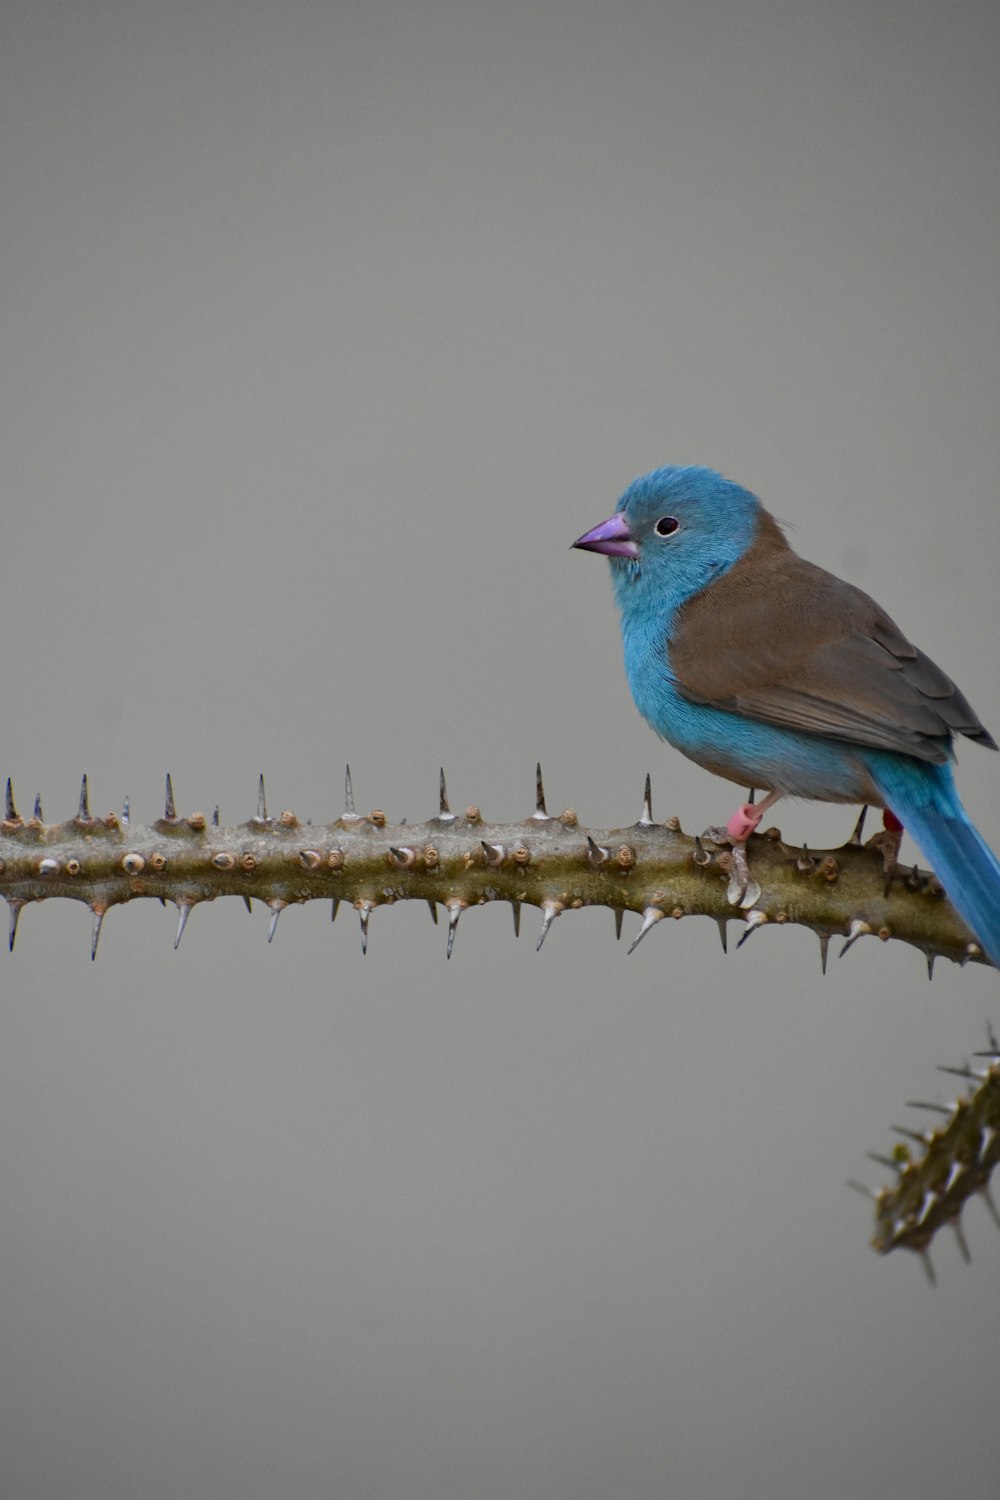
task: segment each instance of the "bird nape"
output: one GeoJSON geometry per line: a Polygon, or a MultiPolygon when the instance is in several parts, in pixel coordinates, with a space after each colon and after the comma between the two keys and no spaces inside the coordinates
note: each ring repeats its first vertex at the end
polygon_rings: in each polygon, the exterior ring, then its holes
{"type": "Polygon", "coordinates": [[[997,967],[1000,963],[1000,863],[964,811],[952,777],[953,738],[960,734],[993,749],[998,747],[958,688],[866,593],[796,555],[780,528],[753,494],[705,467],[664,467],[638,478],[624,492],[613,515],[581,536],[573,546],[608,555],[620,614],[627,676],[637,708],[657,733],[705,769],[768,795],[738,808],[723,830],[747,882],[745,843],[767,809],[782,795],[882,806],[912,832],[955,907],[997,967]]]}

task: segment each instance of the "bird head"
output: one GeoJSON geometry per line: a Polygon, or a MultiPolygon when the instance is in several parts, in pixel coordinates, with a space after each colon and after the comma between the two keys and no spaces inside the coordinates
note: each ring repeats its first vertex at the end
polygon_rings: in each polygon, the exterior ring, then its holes
{"type": "Polygon", "coordinates": [[[710,469],[698,467],[664,467],[636,479],[622,494],[614,514],[573,542],[573,547],[605,554],[610,558],[616,595],[623,609],[652,594],[657,598],[677,606],[730,568],[753,542],[762,510],[755,496],[710,469]]]}

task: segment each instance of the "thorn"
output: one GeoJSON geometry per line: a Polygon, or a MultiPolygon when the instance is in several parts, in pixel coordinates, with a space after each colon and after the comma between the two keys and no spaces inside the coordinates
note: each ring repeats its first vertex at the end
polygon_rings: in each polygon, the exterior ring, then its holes
{"type": "Polygon", "coordinates": [[[934,966],[937,955],[933,953],[929,953],[925,955],[926,959],[927,973],[928,981],[932,981],[934,966]]]}
{"type": "Polygon", "coordinates": [[[647,772],[645,782],[643,804],[642,812],[638,821],[638,826],[649,826],[653,825],[653,817],[651,803],[651,777],[647,772]]]}
{"type": "Polygon", "coordinates": [[[924,1193],[916,1220],[917,1227],[923,1226],[937,1205],[940,1201],[940,1196],[936,1191],[928,1189],[924,1193]]]}
{"type": "Polygon", "coordinates": [[[766,914],[758,910],[752,910],[747,914],[745,930],[737,943],[737,952],[754,932],[768,921],[766,914]]]}
{"type": "Polygon", "coordinates": [[[990,1056],[994,1058],[1000,1058],[1000,1044],[991,1024],[988,1027],[988,1049],[985,1053],[976,1055],[983,1055],[990,1056]]]}
{"type": "Polygon", "coordinates": [[[968,1164],[964,1164],[959,1160],[953,1160],[949,1169],[948,1177],[943,1188],[943,1194],[946,1198],[953,1190],[958,1181],[964,1176],[968,1169],[968,1164]]]}
{"type": "Polygon", "coordinates": [[[102,925],[106,910],[105,908],[96,907],[91,909],[93,913],[93,924],[91,950],[91,961],[95,960],[102,925]]]}
{"type": "Polygon", "coordinates": [[[12,953],[14,949],[19,918],[21,910],[24,904],[22,901],[12,900],[8,900],[10,912],[9,929],[9,949],[12,953]]]}
{"type": "Polygon", "coordinates": [[[908,1140],[912,1140],[925,1151],[930,1143],[927,1135],[896,1125],[890,1127],[893,1132],[908,1140]]]}
{"type": "Polygon", "coordinates": [[[459,901],[451,901],[444,903],[449,913],[446,958],[451,959],[457,925],[464,907],[463,903],[459,901]]]}
{"type": "Polygon", "coordinates": [[[345,812],[352,814],[355,812],[354,798],[350,768],[348,764],[345,768],[345,812]]]}
{"type": "Polygon", "coordinates": [[[252,902],[250,897],[244,894],[242,898],[245,905],[247,912],[252,915],[252,902]]]}
{"type": "Polygon", "coordinates": [[[90,814],[88,790],[88,779],[85,772],[82,777],[78,814],[80,820],[90,821],[90,814]]]}
{"type": "Polygon", "coordinates": [[[537,820],[545,820],[549,817],[546,810],[542,771],[540,761],[536,766],[536,808],[533,818],[537,820]]]}
{"type": "Polygon", "coordinates": [[[903,1170],[904,1163],[900,1161],[875,1152],[866,1152],[866,1156],[875,1163],[898,1174],[903,1170]]]}
{"type": "Polygon", "coordinates": [[[176,811],[171,776],[167,772],[166,779],[164,820],[172,820],[176,818],[176,811]]]}
{"type": "Polygon", "coordinates": [[[264,822],[268,821],[264,778],[261,772],[259,779],[258,800],[256,817],[258,821],[264,822]]]}
{"type": "Polygon", "coordinates": [[[367,951],[369,919],[372,907],[369,903],[364,903],[358,907],[361,934],[362,955],[366,955],[367,951]]]}
{"type": "Polygon", "coordinates": [[[439,792],[439,821],[455,821],[455,815],[450,812],[446,789],[445,774],[442,766],[440,769],[439,792]]]}
{"type": "Polygon", "coordinates": [[[389,852],[394,864],[401,868],[407,868],[413,864],[415,858],[415,854],[413,849],[407,846],[390,846],[389,852]]]}
{"type": "Polygon", "coordinates": [[[5,821],[12,822],[18,821],[18,816],[15,805],[12,788],[12,780],[8,778],[6,784],[5,809],[5,821]]]}
{"type": "Polygon", "coordinates": [[[123,825],[128,825],[129,821],[130,807],[129,798],[127,794],[123,802],[121,821],[123,825]]]}
{"type": "Polygon", "coordinates": [[[696,852],[693,857],[693,861],[695,865],[702,868],[706,867],[712,863],[715,857],[710,851],[705,850],[700,837],[695,835],[694,840],[696,852]]]}
{"type": "Polygon", "coordinates": [[[984,1184],[978,1191],[986,1206],[998,1229],[1000,1229],[1000,1215],[988,1184],[984,1184]]]}
{"type": "Polygon", "coordinates": [[[936,1065],[936,1070],[979,1083],[983,1081],[984,1075],[978,1074],[966,1064],[961,1067],[957,1067],[946,1065],[936,1065]]]}
{"type": "Polygon", "coordinates": [[[868,809],[867,805],[863,805],[852,833],[848,841],[848,845],[853,845],[860,846],[862,841],[862,834],[867,814],[868,809]]]}
{"type": "Polygon", "coordinates": [[[825,976],[827,972],[828,951],[831,934],[826,933],[818,934],[821,956],[821,972],[825,976]]]}
{"type": "Polygon", "coordinates": [[[219,807],[217,804],[214,808],[211,820],[212,827],[219,828],[219,807]]]}
{"type": "Polygon", "coordinates": [[[277,925],[280,916],[287,903],[282,900],[276,900],[268,904],[271,912],[267,938],[268,944],[272,941],[277,925]]]}
{"type": "Polygon", "coordinates": [[[504,857],[504,847],[500,844],[490,844],[485,841],[480,840],[483,851],[485,863],[488,867],[497,867],[501,865],[504,857]]]}
{"type": "Polygon", "coordinates": [[[175,939],[174,946],[175,952],[178,947],[184,932],[193,903],[184,902],[178,903],[178,924],[175,939]]]}
{"type": "Polygon", "coordinates": [[[961,1255],[966,1264],[971,1264],[972,1259],[970,1250],[959,1218],[951,1219],[951,1225],[956,1237],[961,1255]]]}
{"type": "Polygon", "coordinates": [[[655,924],[664,918],[666,913],[658,907],[648,906],[644,909],[642,923],[639,930],[628,951],[631,954],[655,924]]]}
{"type": "Polygon", "coordinates": [[[335,920],[339,909],[340,902],[340,898],[332,898],[331,905],[331,922],[335,920]]]}
{"type": "Polygon", "coordinates": [[[439,920],[436,902],[429,899],[428,898],[427,903],[433,921],[435,925],[438,925],[439,920]]]}
{"type": "Polygon", "coordinates": [[[536,946],[536,952],[540,950],[550,927],[555,919],[563,910],[561,903],[546,900],[543,904],[543,921],[541,931],[536,946]]]}
{"type": "Polygon", "coordinates": [[[34,804],[34,818],[39,822],[43,821],[42,803],[40,793],[37,793],[34,804]]]}
{"type": "Polygon", "coordinates": [[[726,954],[728,950],[727,943],[727,923],[725,918],[720,917],[715,919],[717,924],[723,953],[726,954]]]}
{"type": "Polygon", "coordinates": [[[953,1109],[943,1106],[935,1102],[908,1100],[906,1102],[907,1107],[938,1113],[950,1119],[954,1113],[953,1109]]]}
{"type": "Polygon", "coordinates": [[[606,863],[610,856],[609,848],[600,846],[596,843],[590,834],[587,835],[588,849],[588,857],[590,864],[596,868],[606,863]]]}
{"type": "Polygon", "coordinates": [[[614,914],[616,933],[616,940],[620,940],[622,931],[624,913],[624,909],[616,909],[614,914]]]}
{"type": "Polygon", "coordinates": [[[929,1283],[934,1288],[937,1284],[936,1277],[929,1253],[926,1248],[922,1248],[917,1252],[921,1261],[929,1283]]]}
{"type": "Polygon", "coordinates": [[[862,1183],[855,1179],[849,1179],[846,1184],[850,1188],[860,1193],[871,1201],[877,1201],[877,1196],[870,1187],[862,1183]]]}
{"type": "Polygon", "coordinates": [[[521,910],[521,903],[518,899],[511,902],[512,908],[513,922],[515,934],[515,938],[519,938],[521,910]]]}
{"type": "Polygon", "coordinates": [[[872,930],[871,926],[861,918],[855,918],[850,921],[848,936],[838,956],[842,958],[858,939],[863,935],[870,934],[872,930]]]}

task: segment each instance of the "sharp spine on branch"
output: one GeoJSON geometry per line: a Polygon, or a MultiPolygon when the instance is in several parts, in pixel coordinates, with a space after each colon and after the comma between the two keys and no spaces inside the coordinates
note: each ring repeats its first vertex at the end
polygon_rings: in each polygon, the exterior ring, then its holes
{"type": "Polygon", "coordinates": [[[559,902],[547,901],[543,903],[543,921],[541,931],[536,946],[536,951],[540,951],[552,923],[563,909],[559,902]]]}
{"type": "Polygon", "coordinates": [[[439,805],[438,822],[454,822],[456,815],[451,813],[448,801],[444,768],[441,766],[439,776],[439,805]]]}
{"type": "Polygon", "coordinates": [[[449,901],[445,903],[449,914],[446,956],[449,960],[452,953],[457,926],[464,907],[463,903],[456,901],[449,901]]]}
{"type": "Polygon", "coordinates": [[[101,929],[105,914],[105,910],[100,908],[93,908],[93,923],[91,949],[91,960],[95,961],[101,929]]]}
{"type": "Polygon", "coordinates": [[[175,952],[178,948],[186,926],[190,912],[192,908],[192,903],[186,902],[178,903],[178,922],[174,944],[175,952]]]}
{"type": "Polygon", "coordinates": [[[536,765],[536,807],[533,816],[533,820],[547,820],[549,816],[546,809],[542,769],[539,761],[536,765]]]}
{"type": "Polygon", "coordinates": [[[849,950],[861,936],[871,934],[872,928],[869,923],[859,918],[853,918],[850,923],[848,937],[840,951],[839,957],[843,958],[849,950]]]}
{"type": "Polygon", "coordinates": [[[648,906],[644,909],[641,927],[628,950],[628,954],[632,953],[654,925],[665,917],[665,912],[657,907],[648,906]]]}

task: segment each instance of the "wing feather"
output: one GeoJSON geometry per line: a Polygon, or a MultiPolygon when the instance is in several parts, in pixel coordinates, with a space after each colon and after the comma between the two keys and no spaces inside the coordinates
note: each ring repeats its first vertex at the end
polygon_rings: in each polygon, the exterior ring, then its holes
{"type": "Polygon", "coordinates": [[[692,702],[705,703],[767,723],[938,762],[949,759],[951,736],[960,733],[996,749],[995,743],[953,681],[911,642],[868,595],[796,555],[771,517],[764,511],[755,543],[725,575],[686,603],[678,613],[668,644],[668,659],[682,694],[692,702]]]}

